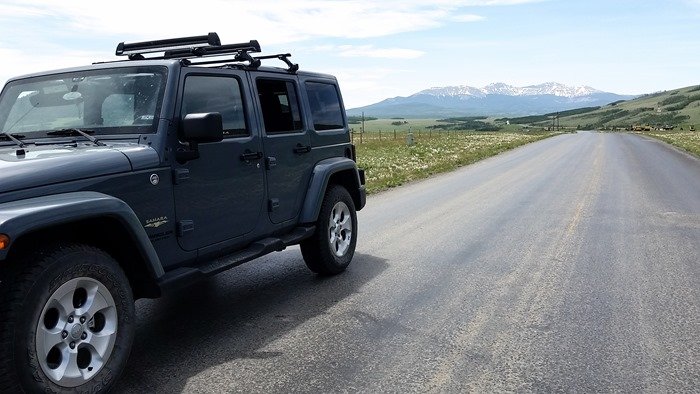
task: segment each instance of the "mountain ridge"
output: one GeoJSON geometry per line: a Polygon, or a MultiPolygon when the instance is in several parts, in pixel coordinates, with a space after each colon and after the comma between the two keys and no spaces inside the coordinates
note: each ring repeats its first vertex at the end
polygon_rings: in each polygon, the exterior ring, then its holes
{"type": "Polygon", "coordinates": [[[598,93],[607,93],[588,86],[569,86],[556,82],[548,82],[536,85],[532,85],[520,87],[500,82],[495,82],[480,88],[464,85],[441,87],[433,87],[421,91],[411,96],[422,94],[429,94],[441,96],[467,95],[476,96],[483,96],[493,94],[498,94],[510,96],[552,95],[560,97],[578,97],[598,93]]]}
{"type": "Polygon", "coordinates": [[[361,115],[363,111],[367,116],[384,117],[402,117],[415,118],[426,117],[491,115],[498,116],[519,116],[567,110],[587,106],[599,106],[620,100],[626,100],[636,96],[622,95],[606,92],[587,86],[569,86],[556,82],[550,82],[534,85],[519,87],[500,82],[495,82],[480,88],[464,85],[428,88],[406,97],[394,97],[366,106],[348,109],[348,115],[361,115]]]}

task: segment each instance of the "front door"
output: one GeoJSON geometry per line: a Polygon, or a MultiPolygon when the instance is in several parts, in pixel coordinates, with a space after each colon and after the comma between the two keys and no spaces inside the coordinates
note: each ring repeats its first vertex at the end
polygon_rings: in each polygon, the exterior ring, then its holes
{"type": "Polygon", "coordinates": [[[298,90],[298,82],[296,76],[282,77],[270,77],[258,75],[254,79],[263,120],[265,163],[267,174],[268,208],[271,223],[281,223],[297,218],[305,196],[312,170],[310,138],[308,130],[302,119],[298,90]]]}
{"type": "Polygon", "coordinates": [[[223,120],[224,136],[222,142],[198,144],[199,158],[174,166],[174,185],[179,244],[182,248],[189,251],[245,235],[253,230],[260,218],[264,201],[264,187],[260,133],[254,132],[253,111],[251,100],[244,87],[248,83],[245,74],[239,71],[211,70],[207,74],[191,72],[182,76],[179,110],[181,118],[190,113],[220,112],[223,120]]]}

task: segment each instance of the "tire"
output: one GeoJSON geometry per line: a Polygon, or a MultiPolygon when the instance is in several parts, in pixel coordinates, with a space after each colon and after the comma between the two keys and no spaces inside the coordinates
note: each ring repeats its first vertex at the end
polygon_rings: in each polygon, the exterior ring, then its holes
{"type": "Polygon", "coordinates": [[[303,257],[308,268],[313,272],[324,275],[333,275],[343,272],[352,260],[356,246],[357,236],[357,217],[354,203],[349,193],[343,186],[333,185],[327,191],[324,197],[319,214],[314,235],[308,239],[301,242],[300,246],[303,257]]]}
{"type": "Polygon", "coordinates": [[[46,248],[10,262],[1,262],[5,266],[0,274],[0,347],[4,356],[0,359],[0,392],[62,392],[66,391],[89,392],[105,392],[114,384],[126,364],[133,340],[135,323],[134,301],[127,277],[114,259],[100,249],[85,245],[74,244],[46,248]]]}

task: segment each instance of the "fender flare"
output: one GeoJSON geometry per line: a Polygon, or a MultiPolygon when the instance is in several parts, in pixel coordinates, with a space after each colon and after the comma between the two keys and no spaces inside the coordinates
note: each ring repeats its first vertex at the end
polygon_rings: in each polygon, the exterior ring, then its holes
{"type": "Polygon", "coordinates": [[[349,158],[339,157],[322,160],[317,163],[313,170],[300,216],[300,223],[312,223],[317,220],[322,202],[331,177],[335,174],[344,171],[351,171],[355,175],[351,180],[353,186],[356,190],[348,190],[353,197],[359,201],[357,208],[358,211],[364,206],[365,198],[365,190],[363,185],[355,162],[349,158]]]}
{"type": "Polygon", "coordinates": [[[84,191],[50,195],[10,202],[0,204],[0,232],[9,236],[11,240],[10,248],[0,251],[0,261],[5,260],[12,247],[12,242],[31,232],[58,225],[71,223],[87,219],[106,217],[117,220],[128,230],[136,248],[146,263],[147,269],[155,280],[165,274],[157,254],[150,241],[140,221],[128,204],[117,198],[98,192],[84,191]]]}

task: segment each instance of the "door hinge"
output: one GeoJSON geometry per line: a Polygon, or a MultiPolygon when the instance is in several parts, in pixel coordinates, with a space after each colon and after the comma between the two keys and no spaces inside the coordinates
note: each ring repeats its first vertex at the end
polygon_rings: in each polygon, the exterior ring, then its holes
{"type": "Polygon", "coordinates": [[[194,231],[195,228],[194,223],[192,220],[182,220],[177,223],[177,235],[180,237],[184,236],[186,233],[194,231]]]}
{"type": "Polygon", "coordinates": [[[277,198],[273,198],[268,201],[268,211],[271,212],[272,212],[279,208],[280,204],[279,203],[279,199],[277,198]]]}
{"type": "Polygon", "coordinates": [[[271,170],[273,168],[277,165],[276,158],[274,157],[267,157],[266,160],[266,168],[267,170],[271,170]]]}
{"type": "Polygon", "coordinates": [[[173,183],[176,184],[180,184],[190,178],[190,173],[188,169],[182,168],[178,168],[173,170],[173,183]]]}

